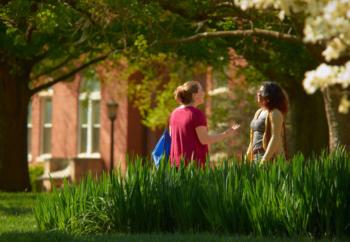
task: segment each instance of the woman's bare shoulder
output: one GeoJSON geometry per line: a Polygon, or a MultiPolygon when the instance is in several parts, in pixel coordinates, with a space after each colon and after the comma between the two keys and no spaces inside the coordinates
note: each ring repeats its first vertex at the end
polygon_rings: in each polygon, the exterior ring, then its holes
{"type": "Polygon", "coordinates": [[[283,115],[281,111],[277,109],[274,109],[270,111],[270,115],[272,119],[280,119],[278,120],[282,119],[281,120],[283,119],[283,115]]]}
{"type": "Polygon", "coordinates": [[[263,108],[260,108],[255,112],[254,117],[257,117],[263,110],[263,108]]]}

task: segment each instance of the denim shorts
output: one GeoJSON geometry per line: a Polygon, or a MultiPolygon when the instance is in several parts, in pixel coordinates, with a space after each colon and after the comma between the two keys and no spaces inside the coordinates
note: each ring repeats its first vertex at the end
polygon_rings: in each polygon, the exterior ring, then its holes
{"type": "Polygon", "coordinates": [[[264,155],[265,152],[259,152],[253,155],[253,160],[254,164],[259,164],[264,155]]]}

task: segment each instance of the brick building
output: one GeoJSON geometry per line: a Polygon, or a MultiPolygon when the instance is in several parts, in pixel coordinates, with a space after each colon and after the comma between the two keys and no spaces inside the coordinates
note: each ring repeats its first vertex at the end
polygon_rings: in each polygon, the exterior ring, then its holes
{"type": "MultiPolygon", "coordinates": [[[[63,173],[57,174],[60,181],[62,177],[68,177],[73,180],[79,180],[88,170],[95,171],[109,170],[110,165],[111,137],[111,123],[108,117],[107,103],[112,99],[119,104],[116,120],[114,124],[115,129],[114,136],[114,167],[120,167],[124,172],[127,166],[127,156],[137,155],[144,157],[149,157],[154,146],[163,130],[153,131],[142,125],[140,113],[133,105],[127,96],[127,83],[116,79],[109,81],[101,82],[93,78],[78,74],[70,81],[58,83],[51,88],[33,96],[29,106],[28,129],[28,162],[35,164],[45,161],[45,179],[49,183],[44,185],[45,189],[51,189],[50,181],[53,177],[53,171],[68,171],[63,173]],[[64,160],[69,161],[69,170],[60,165],[51,164],[58,160],[64,160]]],[[[212,71],[209,67],[207,72],[196,75],[195,80],[200,81],[207,92],[213,88],[212,71]]],[[[206,114],[210,117],[211,109],[211,98],[207,97],[204,107],[206,114]]],[[[118,77],[118,69],[114,69],[115,73],[111,77],[118,77]]]]}
{"type": "Polygon", "coordinates": [[[114,149],[114,168],[119,166],[124,170],[126,166],[126,155],[137,155],[148,156],[161,132],[152,132],[147,128],[141,124],[141,118],[138,111],[128,99],[122,83],[117,83],[102,84],[98,81],[85,78],[79,74],[72,81],[59,83],[55,85],[51,88],[34,96],[31,101],[29,108],[28,127],[28,161],[33,163],[57,159],[67,159],[92,160],[101,162],[103,169],[108,169],[110,165],[110,137],[111,123],[108,117],[107,106],[108,101],[112,99],[119,104],[115,126],[114,138],[115,142],[114,149]]]}

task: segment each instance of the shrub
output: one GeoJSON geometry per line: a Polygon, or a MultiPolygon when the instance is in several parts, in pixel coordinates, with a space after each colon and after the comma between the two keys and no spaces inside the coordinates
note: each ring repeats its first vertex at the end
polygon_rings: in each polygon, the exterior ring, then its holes
{"type": "Polygon", "coordinates": [[[164,165],[157,169],[143,165],[141,159],[131,163],[124,178],[117,172],[111,177],[104,174],[98,182],[89,177],[76,187],[66,184],[63,190],[55,191],[49,196],[41,197],[35,209],[35,215],[40,229],[45,230],[56,229],[73,233],[144,232],[218,232],[242,234],[299,236],[304,235],[325,236],[341,236],[349,233],[350,219],[350,156],[341,150],[331,155],[324,155],[306,161],[302,155],[296,156],[289,162],[279,159],[275,163],[260,167],[248,164],[238,164],[234,161],[226,161],[220,166],[211,168],[201,169],[191,166],[174,169],[168,165],[164,165]]]}
{"type": "Polygon", "coordinates": [[[43,175],[44,171],[43,165],[39,165],[35,164],[37,165],[30,165],[29,167],[29,171],[30,181],[32,189],[33,192],[37,192],[41,191],[41,190],[40,186],[38,182],[38,178],[42,175],[43,175]]]}

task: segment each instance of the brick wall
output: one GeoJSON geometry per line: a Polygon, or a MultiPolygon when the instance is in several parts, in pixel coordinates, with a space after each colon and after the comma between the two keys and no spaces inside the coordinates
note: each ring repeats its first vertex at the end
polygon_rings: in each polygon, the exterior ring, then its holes
{"type": "Polygon", "coordinates": [[[52,130],[52,143],[51,141],[52,157],[55,158],[60,158],[65,157],[70,158],[76,156],[77,152],[78,128],[78,107],[79,87],[80,77],[78,74],[73,82],[64,82],[56,84],[53,88],[54,92],[52,100],[52,121],[53,125],[52,130]]]}

